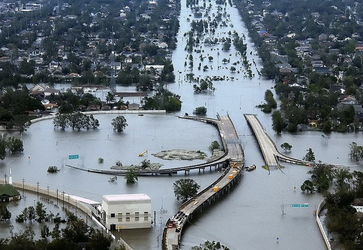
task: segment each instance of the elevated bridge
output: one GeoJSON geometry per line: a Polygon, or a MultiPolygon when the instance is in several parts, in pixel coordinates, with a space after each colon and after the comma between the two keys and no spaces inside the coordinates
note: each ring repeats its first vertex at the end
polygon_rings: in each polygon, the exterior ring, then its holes
{"type": "Polygon", "coordinates": [[[259,145],[261,151],[264,158],[265,164],[270,168],[279,168],[279,161],[282,161],[291,163],[304,165],[308,164],[308,162],[293,158],[280,153],[277,149],[275,144],[263,128],[260,122],[255,115],[251,114],[243,114],[253,132],[259,145]]]}
{"type": "MultiPolygon", "coordinates": [[[[180,118],[193,120],[207,123],[215,126],[219,131],[221,139],[225,153],[219,158],[215,160],[208,162],[198,164],[176,167],[152,170],[142,170],[136,171],[137,175],[141,176],[162,175],[169,175],[176,174],[179,172],[184,172],[187,176],[191,171],[196,170],[200,173],[205,171],[206,168],[210,170],[215,169],[222,169],[229,164],[232,155],[236,160],[244,158],[243,153],[236,145],[240,145],[240,140],[239,140],[234,127],[229,117],[230,116],[219,116],[218,114],[218,119],[206,118],[205,117],[187,116],[180,117],[180,118]]],[[[89,172],[102,174],[115,175],[125,175],[127,172],[127,170],[105,170],[97,169],[85,168],[69,165],[67,164],[66,166],[76,169],[89,172]]]]}
{"type": "Polygon", "coordinates": [[[181,205],[181,206],[175,215],[168,220],[163,232],[163,241],[162,250],[171,250],[180,249],[180,242],[183,228],[188,220],[192,217],[195,212],[200,211],[205,207],[210,205],[213,201],[223,195],[227,194],[233,185],[238,181],[244,166],[244,153],[235,128],[229,116],[218,116],[218,120],[208,119],[209,118],[182,117],[188,119],[192,119],[215,124],[218,126],[224,147],[226,151],[226,155],[219,160],[228,161],[228,163],[222,175],[214,182],[191,199],[181,205]]]}

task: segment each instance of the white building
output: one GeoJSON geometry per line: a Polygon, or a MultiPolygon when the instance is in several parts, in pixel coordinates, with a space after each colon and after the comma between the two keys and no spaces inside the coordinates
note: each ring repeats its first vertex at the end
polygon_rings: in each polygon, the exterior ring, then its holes
{"type": "Polygon", "coordinates": [[[104,221],[106,228],[110,230],[123,229],[150,228],[151,228],[151,201],[150,197],[145,194],[122,194],[120,195],[104,195],[102,202],[102,220],[104,221]]]}

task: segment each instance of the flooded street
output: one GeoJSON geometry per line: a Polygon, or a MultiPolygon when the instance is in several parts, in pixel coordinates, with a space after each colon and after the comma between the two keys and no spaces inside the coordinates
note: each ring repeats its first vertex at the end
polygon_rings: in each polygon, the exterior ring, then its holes
{"type": "MultiPolygon", "coordinates": [[[[257,170],[244,174],[239,185],[228,195],[194,218],[185,230],[182,239],[182,249],[189,249],[206,241],[218,241],[231,249],[273,249],[318,250],[326,248],[313,215],[322,198],[320,194],[308,195],[301,192],[300,187],[308,177],[308,167],[281,163],[286,167],[281,171],[277,170],[270,173],[263,169],[264,162],[255,139],[243,116],[244,113],[252,113],[257,115],[267,132],[276,143],[278,150],[283,142],[287,142],[293,146],[290,155],[301,160],[310,146],[313,150],[318,161],[348,166],[352,169],[361,169],[349,159],[349,144],[353,141],[361,141],[363,137],[361,133],[353,134],[332,134],[322,137],[321,132],[301,132],[293,135],[285,133],[278,136],[274,133],[270,114],[264,114],[255,106],[264,101],[264,94],[267,89],[273,90],[273,83],[259,77],[258,72],[262,68],[253,46],[247,37],[247,55],[254,77],[248,78],[241,67],[240,73],[231,73],[230,68],[232,63],[241,60],[232,45],[229,51],[222,51],[222,44],[211,46],[200,45],[205,57],[211,56],[215,59],[211,63],[206,58],[201,63],[198,52],[193,52],[194,64],[193,68],[184,65],[187,53],[184,49],[187,43],[185,33],[190,30],[190,24],[194,17],[192,12],[183,0],[182,5],[177,49],[173,54],[173,61],[176,77],[176,83],[166,86],[169,90],[181,96],[182,110],[177,113],[161,115],[125,115],[128,125],[123,133],[116,133],[112,130],[111,121],[116,115],[95,115],[100,122],[99,130],[79,131],[61,131],[53,128],[53,120],[34,123],[21,137],[24,143],[24,150],[23,154],[9,156],[0,163],[0,175],[9,174],[10,168],[14,181],[21,181],[24,177],[25,182],[35,185],[38,181],[41,186],[98,201],[102,200],[102,195],[113,194],[145,193],[152,198],[152,210],[156,212],[155,223],[151,229],[139,230],[121,230],[119,234],[136,250],[161,249],[161,236],[165,221],[175,213],[181,204],[175,197],[173,191],[173,183],[185,175],[140,177],[135,185],[127,185],[123,177],[119,177],[117,182],[108,182],[110,176],[95,174],[70,168],[65,165],[87,168],[109,169],[118,160],[124,165],[138,164],[145,159],[153,163],[161,163],[163,168],[199,163],[203,161],[168,161],[157,158],[151,155],[164,150],[175,149],[198,150],[211,154],[208,148],[212,141],[220,141],[218,132],[213,126],[194,121],[184,120],[176,117],[185,113],[192,114],[196,107],[203,106],[207,107],[207,116],[215,118],[218,113],[222,115],[229,114],[235,126],[245,152],[246,166],[256,164],[257,170]],[[198,94],[193,92],[193,84],[185,80],[189,73],[202,77],[208,76],[225,76],[225,80],[212,82],[216,90],[198,94]],[[56,174],[50,174],[45,171],[53,164],[62,170],[56,174]],[[297,203],[309,203],[309,208],[294,208],[290,205],[297,203]],[[208,66],[209,71],[198,70],[199,63],[208,66]],[[79,154],[79,160],[68,160],[70,154],[79,154]],[[221,61],[227,57],[231,63],[224,65],[221,61]],[[148,152],[142,157],[137,156],[145,150],[148,152]],[[104,159],[104,164],[97,163],[100,157],[104,159]]],[[[247,32],[235,8],[225,5],[227,27],[218,27],[214,33],[217,38],[227,37],[229,31],[248,36],[247,32]]],[[[188,178],[192,178],[203,188],[207,186],[221,175],[217,172],[208,170],[203,175],[193,171],[188,178]]],[[[213,2],[210,15],[217,14],[217,7],[213,2]]],[[[11,221],[15,220],[15,213],[11,221]]]]}

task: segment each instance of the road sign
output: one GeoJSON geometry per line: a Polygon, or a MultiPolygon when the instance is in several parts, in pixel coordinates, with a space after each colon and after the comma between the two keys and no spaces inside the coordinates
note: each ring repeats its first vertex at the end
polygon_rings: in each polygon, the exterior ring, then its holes
{"type": "Polygon", "coordinates": [[[69,155],[69,158],[70,160],[75,159],[79,159],[79,155],[77,154],[73,154],[75,155],[69,155]]]}
{"type": "Polygon", "coordinates": [[[309,204],[308,203],[305,203],[301,204],[291,204],[292,207],[309,207],[309,204]]]}

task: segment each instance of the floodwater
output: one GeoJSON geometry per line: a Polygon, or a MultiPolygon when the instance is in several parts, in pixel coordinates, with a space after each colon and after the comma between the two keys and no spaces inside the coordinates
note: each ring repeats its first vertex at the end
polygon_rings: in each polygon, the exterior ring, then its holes
{"type": "MultiPolygon", "coordinates": [[[[212,141],[219,140],[218,132],[213,126],[193,121],[184,120],[176,117],[185,113],[191,114],[194,108],[201,106],[207,107],[207,117],[216,117],[217,113],[230,116],[236,128],[245,152],[247,166],[254,164],[259,167],[254,171],[245,173],[240,183],[230,194],[213,205],[191,221],[184,231],[182,239],[182,249],[189,249],[206,241],[219,241],[231,249],[325,249],[324,244],[313,215],[322,198],[319,194],[310,195],[300,192],[300,185],[308,178],[308,167],[281,163],[286,167],[281,171],[277,170],[269,172],[261,168],[264,163],[257,144],[243,116],[244,113],[255,113],[267,132],[276,143],[277,147],[285,141],[293,146],[289,155],[301,159],[305,155],[308,148],[312,148],[318,161],[348,166],[352,169],[362,169],[359,165],[349,159],[349,144],[353,141],[362,141],[362,133],[341,134],[333,133],[323,137],[321,132],[302,132],[291,135],[286,133],[277,136],[272,129],[271,115],[263,113],[255,106],[263,102],[264,94],[267,89],[273,90],[273,82],[260,78],[257,71],[261,66],[252,43],[247,38],[248,50],[248,59],[252,64],[253,78],[244,77],[244,73],[232,73],[228,70],[232,63],[239,60],[233,47],[227,52],[222,51],[222,45],[202,46],[203,56],[213,56],[213,62],[199,61],[199,53],[193,52],[194,66],[193,70],[183,66],[187,54],[184,50],[186,43],[184,33],[190,31],[190,21],[195,17],[182,0],[178,46],[172,57],[176,75],[176,83],[167,85],[168,89],[181,96],[183,102],[181,111],[173,114],[140,116],[134,115],[125,115],[129,125],[123,133],[116,133],[112,131],[111,121],[116,115],[97,115],[101,125],[97,131],[60,131],[53,128],[52,119],[33,124],[28,131],[22,134],[25,149],[23,154],[7,157],[0,165],[0,174],[9,174],[10,168],[14,182],[25,178],[26,182],[36,185],[39,180],[41,186],[99,201],[106,194],[145,193],[151,197],[155,222],[150,230],[121,230],[119,234],[136,250],[161,249],[161,238],[163,226],[166,220],[173,215],[181,204],[174,196],[172,184],[185,175],[153,177],[139,177],[138,183],[128,186],[122,176],[115,183],[108,182],[110,176],[95,174],[70,168],[65,165],[73,165],[78,167],[107,169],[119,160],[124,165],[140,163],[144,159],[162,163],[164,168],[201,162],[199,161],[166,161],[151,156],[161,150],[176,149],[201,150],[210,155],[208,147],[212,141]],[[208,75],[228,76],[228,80],[214,82],[215,91],[198,94],[193,93],[193,84],[184,79],[189,72],[201,77],[208,75]],[[49,165],[55,165],[62,169],[58,174],[48,174],[46,171],[49,165]],[[292,208],[291,204],[309,203],[309,208],[292,208]],[[198,70],[198,62],[209,67],[208,71],[198,70]],[[79,154],[79,160],[68,160],[69,154],[79,154]],[[222,65],[222,58],[230,58],[230,64],[222,65]],[[137,155],[144,150],[149,150],[143,158],[137,155]],[[99,156],[105,160],[103,164],[98,163],[99,156]]],[[[216,29],[215,37],[220,38],[228,36],[228,31],[237,31],[240,36],[248,34],[235,8],[226,5],[226,27],[216,29]]],[[[220,173],[207,171],[203,174],[193,173],[187,178],[192,178],[204,188],[219,177],[220,173]]],[[[210,15],[217,12],[213,2],[210,15]]]]}

